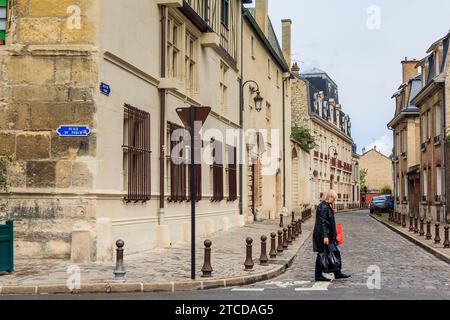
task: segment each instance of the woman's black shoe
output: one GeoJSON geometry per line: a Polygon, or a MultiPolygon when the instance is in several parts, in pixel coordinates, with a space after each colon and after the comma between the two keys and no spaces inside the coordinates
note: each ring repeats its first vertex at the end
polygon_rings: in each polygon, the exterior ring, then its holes
{"type": "Polygon", "coordinates": [[[330,279],[329,279],[323,276],[320,277],[315,279],[316,282],[329,282],[332,280],[330,279]]]}
{"type": "Polygon", "coordinates": [[[343,273],[340,273],[335,275],[335,279],[346,279],[352,277],[349,275],[347,275],[343,273]]]}

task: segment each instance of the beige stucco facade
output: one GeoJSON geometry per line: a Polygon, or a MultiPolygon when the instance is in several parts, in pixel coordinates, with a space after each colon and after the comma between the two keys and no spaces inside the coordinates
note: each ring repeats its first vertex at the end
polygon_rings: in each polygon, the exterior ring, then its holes
{"type": "Polygon", "coordinates": [[[360,169],[367,169],[366,184],[367,188],[367,192],[372,193],[380,193],[383,188],[387,186],[392,190],[393,186],[392,179],[393,175],[392,170],[392,161],[387,157],[374,148],[362,154],[360,158],[360,169]]]}

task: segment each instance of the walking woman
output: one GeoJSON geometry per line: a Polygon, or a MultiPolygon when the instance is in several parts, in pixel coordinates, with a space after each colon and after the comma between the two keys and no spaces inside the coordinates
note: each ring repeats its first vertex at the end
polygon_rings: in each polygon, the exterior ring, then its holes
{"type": "MultiPolygon", "coordinates": [[[[334,190],[330,190],[326,195],[324,200],[319,205],[317,209],[315,225],[313,233],[313,248],[314,252],[318,253],[317,255],[315,267],[315,281],[320,282],[326,282],[332,280],[323,276],[319,253],[325,253],[325,246],[332,245],[337,245],[337,235],[335,219],[335,212],[332,206],[337,199],[337,194],[334,190]]],[[[340,270],[334,273],[335,279],[345,279],[351,277],[343,273],[340,270]]]]}

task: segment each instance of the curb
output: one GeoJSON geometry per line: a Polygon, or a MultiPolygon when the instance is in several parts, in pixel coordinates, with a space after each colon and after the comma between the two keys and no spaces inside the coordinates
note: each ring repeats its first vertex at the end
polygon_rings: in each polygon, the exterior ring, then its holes
{"type": "Polygon", "coordinates": [[[372,218],[403,237],[416,245],[420,247],[429,253],[433,255],[439,259],[449,264],[450,264],[450,257],[444,254],[443,254],[431,246],[427,244],[420,241],[406,233],[405,233],[391,225],[379,219],[375,216],[371,214],[369,216],[372,218]]]}
{"type": "MultiPolygon", "coordinates": [[[[34,295],[57,294],[82,294],[127,293],[152,293],[161,292],[172,293],[176,292],[204,290],[233,287],[247,285],[275,278],[286,272],[292,265],[298,254],[295,254],[287,260],[273,260],[271,265],[281,265],[269,271],[246,276],[232,278],[208,280],[194,281],[166,282],[153,283],[131,282],[129,283],[113,282],[82,284],[80,288],[72,290],[68,289],[66,285],[58,284],[51,284],[31,286],[0,286],[0,295],[34,295]]],[[[298,251],[311,236],[310,231],[301,245],[296,250],[298,251]]]]}

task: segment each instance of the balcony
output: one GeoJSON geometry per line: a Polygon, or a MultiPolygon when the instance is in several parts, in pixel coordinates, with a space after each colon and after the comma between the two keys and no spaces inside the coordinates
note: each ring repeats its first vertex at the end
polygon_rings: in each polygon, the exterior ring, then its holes
{"type": "Polygon", "coordinates": [[[436,145],[440,144],[441,140],[441,135],[438,135],[434,137],[434,144],[436,145]]]}
{"type": "Polygon", "coordinates": [[[332,168],[336,168],[337,159],[336,158],[332,158],[331,161],[331,166],[332,168]]]}
{"type": "Polygon", "coordinates": [[[319,152],[318,151],[314,151],[314,158],[317,159],[319,158],[319,152]]]}

